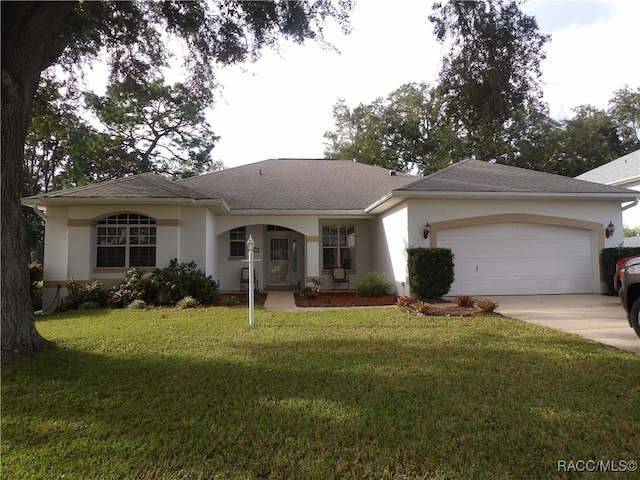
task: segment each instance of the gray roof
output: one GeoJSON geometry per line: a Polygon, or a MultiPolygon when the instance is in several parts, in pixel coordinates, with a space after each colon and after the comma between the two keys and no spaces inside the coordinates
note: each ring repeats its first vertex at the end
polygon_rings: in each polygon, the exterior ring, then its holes
{"type": "Polygon", "coordinates": [[[632,196],[637,193],[622,188],[593,183],[562,176],[494,163],[476,160],[464,160],[398,189],[394,193],[401,194],[405,192],[476,193],[554,194],[588,194],[601,195],[612,194],[617,195],[628,194],[632,196]]]}
{"type": "Polygon", "coordinates": [[[577,179],[612,185],[623,183],[640,179],[640,150],[631,153],[582,174],[576,177],[577,179]]]}
{"type": "Polygon", "coordinates": [[[31,198],[51,199],[56,198],[109,198],[113,199],[124,198],[140,199],[144,198],[195,199],[203,198],[200,194],[177,182],[171,181],[153,172],[148,172],[103,182],[45,193],[31,198]]]}
{"type": "Polygon", "coordinates": [[[25,204],[45,203],[49,200],[85,202],[111,200],[153,200],[171,202],[180,200],[223,201],[230,210],[329,211],[368,211],[372,205],[383,202],[392,195],[401,198],[408,195],[427,196],[435,195],[508,194],[577,194],[581,196],[635,198],[637,192],[618,187],[589,182],[551,174],[476,160],[465,160],[425,177],[419,177],[347,160],[333,160],[273,159],[174,181],[153,173],[147,173],[80,187],[51,192],[26,199],[25,204]]]}
{"type": "Polygon", "coordinates": [[[177,183],[199,192],[202,196],[223,198],[231,210],[354,210],[363,211],[367,206],[393,190],[415,181],[418,177],[397,172],[393,176],[388,169],[347,160],[309,159],[273,159],[214,172],[196,177],[179,180],[177,183]]]}

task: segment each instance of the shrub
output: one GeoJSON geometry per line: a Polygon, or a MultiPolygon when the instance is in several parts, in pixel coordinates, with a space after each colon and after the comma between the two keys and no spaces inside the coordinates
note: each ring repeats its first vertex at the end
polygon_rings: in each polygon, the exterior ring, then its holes
{"type": "Polygon", "coordinates": [[[313,287],[305,287],[300,291],[300,295],[307,298],[311,299],[315,299],[318,295],[318,291],[313,287]]]}
{"type": "Polygon", "coordinates": [[[31,283],[31,287],[31,293],[30,291],[32,307],[34,311],[39,310],[43,308],[43,281],[42,280],[31,283]]]}
{"type": "Polygon", "coordinates": [[[124,281],[117,287],[112,290],[111,296],[109,302],[109,306],[117,308],[123,308],[129,306],[133,301],[140,300],[149,303],[154,299],[155,295],[152,289],[151,284],[149,279],[144,278],[144,272],[139,269],[135,268],[128,271],[125,275],[124,281]]]}
{"type": "Polygon", "coordinates": [[[318,293],[320,291],[320,287],[321,285],[325,285],[325,281],[323,277],[318,277],[316,278],[312,278],[311,281],[313,282],[314,286],[310,288],[312,288],[314,292],[318,293]]]}
{"type": "Polygon", "coordinates": [[[67,296],[57,310],[64,311],[78,309],[81,305],[92,302],[101,307],[107,306],[109,297],[109,291],[98,282],[84,283],[78,283],[72,277],[66,281],[67,296]]]}
{"type": "Polygon", "coordinates": [[[191,296],[201,304],[211,304],[214,300],[218,291],[218,286],[211,276],[207,276],[204,272],[198,269],[195,262],[183,263],[178,263],[176,259],[172,259],[168,267],[161,269],[156,269],[150,277],[150,283],[152,287],[158,294],[158,299],[163,303],[177,304],[183,297],[191,296]]]}
{"type": "Polygon", "coordinates": [[[408,268],[410,280],[410,284],[412,291],[423,298],[440,298],[448,293],[454,280],[454,265],[453,260],[454,256],[451,250],[447,248],[408,248],[408,268]]]}
{"type": "Polygon", "coordinates": [[[493,313],[498,306],[498,303],[497,303],[485,298],[478,301],[476,305],[478,309],[480,309],[482,313],[493,313]]]}
{"type": "Polygon", "coordinates": [[[398,296],[397,301],[396,303],[398,307],[409,307],[413,305],[414,299],[410,296],[398,296]]]}
{"type": "Polygon", "coordinates": [[[179,308],[184,309],[191,308],[195,308],[199,306],[199,302],[194,298],[191,296],[187,296],[178,301],[176,305],[179,308]]]}
{"type": "Polygon", "coordinates": [[[412,308],[417,312],[421,314],[425,315],[429,312],[430,306],[430,304],[426,302],[420,300],[416,300],[412,305],[412,308]]]}
{"type": "Polygon", "coordinates": [[[36,261],[29,263],[30,284],[30,295],[32,306],[34,311],[42,309],[43,289],[43,269],[42,264],[36,261]]]}
{"type": "Polygon", "coordinates": [[[129,309],[145,309],[147,308],[147,304],[144,300],[138,299],[136,299],[129,303],[126,308],[129,309]]]}
{"type": "Polygon", "coordinates": [[[471,307],[475,304],[477,300],[473,297],[465,295],[459,295],[455,297],[455,302],[458,306],[463,307],[471,307]]]}
{"type": "Polygon", "coordinates": [[[240,300],[235,296],[230,296],[221,300],[221,305],[227,307],[236,306],[240,304],[240,300]]]}
{"type": "Polygon", "coordinates": [[[357,289],[357,296],[362,297],[376,297],[389,295],[391,291],[391,285],[386,274],[373,271],[368,273],[364,280],[359,285],[357,289]]]}

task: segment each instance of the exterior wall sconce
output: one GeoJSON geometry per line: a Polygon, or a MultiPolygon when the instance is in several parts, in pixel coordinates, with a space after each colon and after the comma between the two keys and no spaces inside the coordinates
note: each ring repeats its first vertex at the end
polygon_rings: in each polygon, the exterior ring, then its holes
{"type": "Polygon", "coordinates": [[[610,222],[605,231],[606,238],[610,238],[614,233],[615,231],[615,227],[611,221],[610,222]]]}
{"type": "Polygon", "coordinates": [[[430,224],[427,222],[424,226],[423,231],[423,235],[424,239],[427,239],[429,236],[431,229],[430,224]]]}

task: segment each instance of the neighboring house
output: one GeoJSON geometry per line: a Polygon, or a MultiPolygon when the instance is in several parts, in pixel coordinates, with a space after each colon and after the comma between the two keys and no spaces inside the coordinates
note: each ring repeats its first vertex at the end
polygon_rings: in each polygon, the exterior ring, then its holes
{"type": "MultiPolygon", "coordinates": [[[[631,153],[582,174],[575,178],[597,183],[625,188],[640,192],[640,150],[631,153]]],[[[640,205],[634,205],[622,211],[623,226],[630,228],[636,228],[640,227],[640,205]]]]}
{"type": "Polygon", "coordinates": [[[455,280],[450,294],[486,295],[497,294],[582,293],[603,292],[598,258],[602,248],[617,246],[622,240],[621,204],[634,201],[638,195],[630,190],[476,160],[462,161],[426,177],[417,177],[347,160],[273,159],[176,181],[148,173],[22,199],[46,219],[44,269],[45,309],[55,301],[58,288],[63,297],[66,279],[117,284],[131,266],[149,270],[165,267],[173,257],[182,262],[195,261],[200,268],[219,282],[222,291],[238,290],[249,236],[256,241],[256,273],[261,289],[309,285],[313,278],[324,277],[327,289],[332,289],[331,268],[339,266],[347,268],[352,289],[371,271],[386,272],[398,294],[410,294],[406,249],[410,247],[450,247],[455,255],[455,280]],[[605,235],[608,225],[616,227],[612,235],[605,235]]]}

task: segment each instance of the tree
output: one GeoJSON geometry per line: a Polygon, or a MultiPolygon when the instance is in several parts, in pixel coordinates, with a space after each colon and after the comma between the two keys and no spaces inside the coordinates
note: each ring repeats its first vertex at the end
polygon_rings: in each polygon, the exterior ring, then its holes
{"type": "MultiPolygon", "coordinates": [[[[29,196],[40,194],[64,186],[63,176],[70,155],[78,156],[80,150],[87,150],[89,132],[93,132],[76,113],[78,109],[78,93],[64,87],[63,83],[44,77],[33,101],[31,116],[24,151],[24,184],[22,195],[29,196]],[[61,94],[64,88],[66,95],[61,94]]],[[[32,260],[43,261],[44,220],[30,208],[22,207],[28,248],[32,260]]]]}
{"type": "Polygon", "coordinates": [[[91,93],[85,94],[85,101],[90,110],[99,120],[104,129],[100,138],[105,154],[94,157],[93,161],[102,161],[105,167],[87,164],[82,167],[83,177],[101,180],[120,177],[132,173],[155,171],[178,177],[199,174],[212,168],[210,153],[219,137],[215,136],[205,117],[206,101],[192,95],[184,84],[178,83],[173,86],[165,85],[161,80],[146,84],[141,84],[125,81],[110,85],[104,97],[91,93]]]}
{"type": "Polygon", "coordinates": [[[620,132],[622,142],[627,150],[632,151],[640,148],[640,87],[633,90],[628,86],[615,91],[613,97],[609,102],[609,106],[608,113],[617,124],[620,132]]]}
{"type": "Polygon", "coordinates": [[[378,98],[368,105],[360,104],[352,110],[341,100],[334,107],[335,131],[324,133],[329,142],[325,151],[325,156],[329,157],[352,158],[362,163],[371,164],[406,172],[415,169],[427,174],[462,158],[464,154],[464,144],[446,117],[444,100],[440,90],[433,88],[426,84],[404,84],[384,98],[378,98]]]}
{"type": "Polygon", "coordinates": [[[551,133],[549,140],[552,146],[548,157],[544,163],[539,166],[539,170],[566,176],[574,177],[629,153],[622,141],[618,125],[606,112],[589,105],[583,105],[573,109],[575,115],[570,119],[564,120],[556,130],[551,133]]]}
{"type": "Polygon", "coordinates": [[[450,42],[449,54],[444,57],[439,77],[447,99],[447,115],[465,137],[474,156],[484,160],[506,160],[504,156],[513,140],[509,135],[515,122],[534,113],[547,111],[542,99],[540,62],[545,58],[542,48],[550,37],[539,33],[535,18],[524,14],[519,8],[517,0],[503,1],[495,0],[473,1],[452,0],[446,3],[435,3],[429,20],[433,23],[435,37],[442,43],[450,42]]]}
{"type": "Polygon", "coordinates": [[[1,350],[3,364],[19,356],[29,356],[51,344],[36,332],[29,300],[28,253],[24,240],[20,204],[23,182],[23,151],[32,103],[43,70],[57,63],[77,75],[80,60],[93,57],[102,51],[109,51],[111,58],[111,75],[113,80],[131,80],[143,83],[168,62],[169,53],[165,39],[179,39],[189,52],[184,62],[189,76],[187,86],[192,94],[210,101],[215,83],[214,71],[216,64],[230,64],[256,57],[262,48],[276,45],[279,38],[284,37],[299,42],[309,39],[323,40],[322,27],[329,17],[336,19],[346,32],[351,5],[350,0],[329,0],[286,2],[221,1],[215,2],[2,2],[2,97],[1,148],[2,186],[1,228],[2,300],[1,350]]]}

